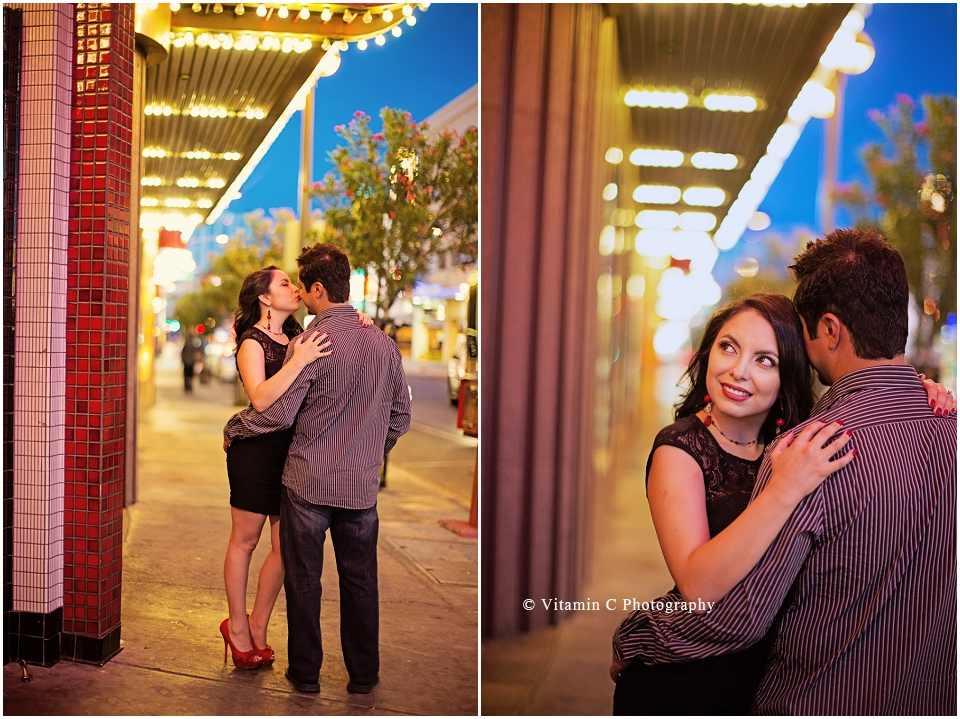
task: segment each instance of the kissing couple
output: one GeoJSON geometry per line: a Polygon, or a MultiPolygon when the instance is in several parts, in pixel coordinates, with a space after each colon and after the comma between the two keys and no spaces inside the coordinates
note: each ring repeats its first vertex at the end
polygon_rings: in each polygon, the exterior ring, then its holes
{"type": "Polygon", "coordinates": [[[237,370],[252,405],[230,418],[223,430],[229,480],[232,529],[223,569],[230,616],[220,625],[225,651],[229,645],[236,668],[253,669],[273,664],[276,655],[265,639],[269,620],[281,586],[285,588],[288,631],[288,666],[285,676],[299,692],[318,693],[323,656],[320,625],[321,585],[326,531],[331,532],[340,586],[340,637],[351,693],[369,693],[379,683],[379,608],[377,562],[379,475],[384,459],[410,424],[410,398],[398,346],[349,302],[351,268],[347,256],[334,245],[316,243],[298,256],[298,285],[274,265],[253,272],[244,279],[235,316],[237,370]],[[246,589],[251,557],[267,519],[271,527],[271,549],[260,571],[255,604],[249,616],[246,610],[246,589]],[[314,317],[304,331],[293,315],[302,302],[314,317]]]}

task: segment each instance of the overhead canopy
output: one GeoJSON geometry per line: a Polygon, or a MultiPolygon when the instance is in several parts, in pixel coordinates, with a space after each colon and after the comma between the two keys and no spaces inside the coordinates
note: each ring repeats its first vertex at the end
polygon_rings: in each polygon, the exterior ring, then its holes
{"type": "Polygon", "coordinates": [[[629,83],[620,94],[631,107],[633,148],[625,148],[624,162],[636,148],[670,151],[674,154],[641,153],[634,158],[640,161],[642,183],[680,188],[720,188],[724,196],[700,198],[712,201],[692,204],[682,201],[675,191],[648,190],[638,196],[639,209],[683,211],[694,210],[714,214],[719,225],[750,176],[847,14],[852,4],[823,4],[784,7],[753,4],[681,4],[637,3],[608,5],[611,13],[617,17],[623,75],[629,83]],[[706,169],[697,165],[734,167],[731,169],[706,169]],[[719,153],[727,157],[706,156],[695,153],[719,153]],[[658,167],[649,163],[677,166],[658,167]]]}
{"type": "Polygon", "coordinates": [[[166,59],[146,69],[141,227],[189,231],[202,221],[215,219],[229,203],[294,111],[302,107],[306,94],[318,78],[336,72],[343,50],[361,51],[371,39],[381,44],[392,35],[399,35],[404,24],[415,24],[414,4],[380,4],[376,5],[172,3],[166,59]]]}

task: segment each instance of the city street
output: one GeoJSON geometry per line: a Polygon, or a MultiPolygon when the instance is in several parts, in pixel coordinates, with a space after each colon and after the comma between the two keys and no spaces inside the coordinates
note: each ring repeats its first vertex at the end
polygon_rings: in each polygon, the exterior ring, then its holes
{"type": "MultiPolygon", "coordinates": [[[[139,501],[125,512],[123,560],[122,652],[102,668],[63,661],[51,668],[29,667],[32,683],[20,683],[21,668],[14,662],[4,667],[4,698],[6,714],[182,714],[257,715],[288,714],[474,714],[477,710],[477,540],[462,539],[438,525],[437,519],[468,519],[477,440],[465,438],[455,429],[456,411],[446,398],[444,378],[435,373],[409,374],[413,395],[413,425],[391,454],[387,487],[381,491],[378,507],[380,516],[381,684],[370,696],[349,694],[339,643],[339,592],[334,561],[325,563],[322,626],[325,653],[319,696],[296,693],[286,680],[285,601],[282,591],[267,635],[278,656],[273,667],[243,672],[223,663],[222,643],[216,627],[227,614],[222,575],[223,555],[230,529],[229,496],[220,428],[234,411],[232,387],[213,380],[185,396],[179,368],[168,363],[157,373],[157,405],[142,412],[139,442],[139,501]]],[[[252,607],[257,575],[268,545],[266,531],[252,561],[247,607],[252,607]]],[[[328,538],[328,561],[333,557],[328,538]]]]}

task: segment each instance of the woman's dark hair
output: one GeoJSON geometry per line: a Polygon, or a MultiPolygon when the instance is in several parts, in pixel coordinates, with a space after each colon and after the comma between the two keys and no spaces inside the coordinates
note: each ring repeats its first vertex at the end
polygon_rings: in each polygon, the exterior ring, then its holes
{"type": "Polygon", "coordinates": [[[722,327],[733,317],[747,310],[757,311],[773,328],[779,356],[780,399],[771,410],[759,433],[766,444],[775,436],[777,418],[785,419],[784,429],[788,429],[807,419],[813,407],[812,375],[803,338],[803,331],[799,316],[788,298],[777,294],[759,293],[731,302],[714,314],[707,322],[701,342],[684,375],[691,387],[675,408],[675,420],[695,414],[704,406],[704,397],[707,393],[706,378],[710,353],[722,327]],[[783,407],[781,414],[780,400],[783,407]]]}
{"type": "MultiPolygon", "coordinates": [[[[238,307],[235,313],[234,326],[235,333],[238,343],[244,333],[260,321],[261,311],[259,296],[263,294],[269,294],[275,271],[280,270],[275,265],[269,266],[252,272],[244,278],[239,294],[238,307]]],[[[283,324],[282,331],[291,339],[303,332],[303,328],[294,316],[290,315],[283,324]]]]}

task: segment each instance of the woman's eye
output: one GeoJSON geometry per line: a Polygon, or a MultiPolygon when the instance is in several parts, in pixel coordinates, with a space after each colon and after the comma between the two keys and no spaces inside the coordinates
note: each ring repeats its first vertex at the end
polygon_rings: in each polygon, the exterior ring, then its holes
{"type": "Polygon", "coordinates": [[[769,357],[764,356],[759,358],[759,361],[763,364],[768,367],[776,367],[776,363],[774,359],[769,357]]]}

